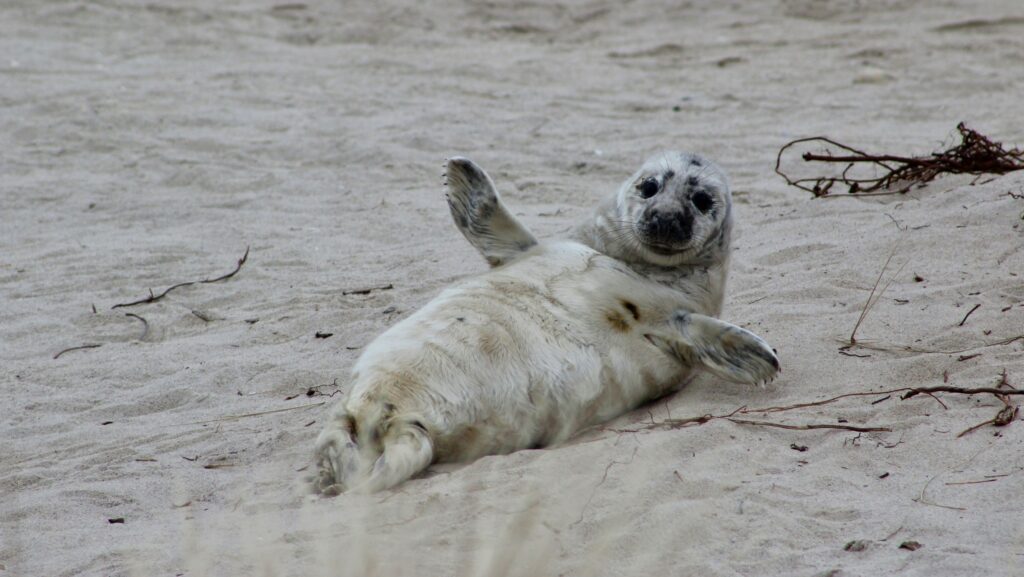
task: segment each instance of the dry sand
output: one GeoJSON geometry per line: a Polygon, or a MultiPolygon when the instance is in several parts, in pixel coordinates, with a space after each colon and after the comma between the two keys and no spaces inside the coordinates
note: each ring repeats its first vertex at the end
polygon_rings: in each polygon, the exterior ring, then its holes
{"type": "Polygon", "coordinates": [[[1024,332],[1024,199],[1024,172],[972,186],[969,178],[945,178],[903,197],[812,199],[772,174],[775,152],[791,138],[824,134],[873,150],[923,154],[950,143],[959,120],[1005,142],[1024,143],[1024,9],[1017,0],[826,0],[532,3],[395,1],[382,3],[173,2],[7,0],[0,4],[0,377],[4,399],[0,435],[0,576],[313,575],[637,575],[730,576],[1024,575],[1024,422],[955,437],[1002,406],[990,396],[898,399],[871,396],[755,418],[790,424],[835,423],[891,427],[891,434],[770,429],[718,421],[679,430],[591,431],[565,446],[445,467],[371,499],[311,497],[302,481],[325,408],[365,343],[453,281],[486,268],[449,221],[439,177],[445,156],[467,154],[491,171],[507,201],[540,236],[558,236],[655,150],[695,149],[719,161],[733,177],[740,227],[724,317],[761,333],[779,350],[785,373],[764,390],[702,379],[672,398],[614,421],[620,430],[659,420],[821,399],[849,392],[932,385],[994,386],[1003,370],[1014,385],[1024,386],[1024,341],[980,348],[1024,332]],[[839,353],[893,247],[898,247],[883,284],[907,262],[860,328],[859,339],[889,348],[839,353]],[[248,246],[252,253],[238,275],[228,281],[180,288],[159,302],[125,309],[110,308],[180,282],[228,273],[248,246]],[[352,296],[347,289],[392,283],[393,289],[352,296]]]}

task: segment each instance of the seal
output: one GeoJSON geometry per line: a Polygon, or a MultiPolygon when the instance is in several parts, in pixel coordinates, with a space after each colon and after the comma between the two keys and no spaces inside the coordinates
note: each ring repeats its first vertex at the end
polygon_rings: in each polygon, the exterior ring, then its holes
{"type": "MultiPolygon", "coordinates": [[[[609,197],[599,204],[595,212],[576,226],[570,238],[623,262],[647,278],[685,292],[702,303],[702,313],[720,315],[727,276],[733,223],[731,190],[726,175],[715,163],[694,153],[668,151],[651,157],[609,197]]],[[[449,160],[446,176],[450,189],[448,202],[456,226],[492,266],[499,266],[537,244],[536,238],[514,218],[501,201],[492,181],[482,169],[467,159],[459,157],[449,160]]]]}
{"type": "Polygon", "coordinates": [[[671,152],[652,158],[566,240],[541,242],[506,209],[488,174],[464,157],[447,161],[448,202],[456,226],[492,267],[488,272],[463,280],[371,342],[354,366],[348,396],[334,407],[316,443],[317,488],[328,495],[344,491],[372,492],[394,487],[436,462],[467,461],[483,456],[558,444],[582,429],[609,420],[645,402],[678,390],[702,370],[729,381],[754,384],[773,379],[779,370],[778,358],[766,342],[752,332],[718,319],[725,282],[731,225],[731,202],[727,180],[719,168],[696,155],[671,152]]]}

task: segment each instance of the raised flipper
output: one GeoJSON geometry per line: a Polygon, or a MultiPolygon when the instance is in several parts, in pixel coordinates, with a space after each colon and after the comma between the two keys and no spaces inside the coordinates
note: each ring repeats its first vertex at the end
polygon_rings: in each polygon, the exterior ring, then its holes
{"type": "Polygon", "coordinates": [[[499,266],[518,256],[538,243],[536,239],[506,208],[489,176],[478,166],[468,159],[461,157],[455,157],[448,160],[446,170],[448,192],[446,196],[455,223],[464,236],[484,257],[491,266],[499,266]]]}
{"type": "Polygon", "coordinates": [[[746,384],[759,384],[773,380],[780,370],[779,362],[772,348],[762,339],[750,331],[729,323],[701,314],[678,311],[670,316],[668,330],[649,333],[645,335],[650,342],[665,352],[691,367],[704,369],[718,377],[729,381],[746,384]]]}

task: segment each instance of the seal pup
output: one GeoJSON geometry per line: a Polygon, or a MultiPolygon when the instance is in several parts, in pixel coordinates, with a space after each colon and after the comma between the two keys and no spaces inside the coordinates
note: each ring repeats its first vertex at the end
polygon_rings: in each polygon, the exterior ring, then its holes
{"type": "MultiPolygon", "coordinates": [[[[651,157],[588,217],[575,226],[570,238],[623,262],[649,279],[686,292],[703,303],[703,313],[716,316],[721,312],[730,255],[733,220],[731,191],[726,175],[716,164],[699,155],[688,152],[667,151],[651,157]]],[[[537,240],[504,206],[491,179],[480,167],[467,159],[457,157],[449,160],[445,176],[450,189],[447,199],[456,226],[492,267],[500,265],[537,244],[537,240]]]]}
{"type": "Polygon", "coordinates": [[[559,443],[586,427],[606,421],[645,402],[679,389],[701,369],[730,381],[753,384],[772,379],[780,368],[774,352],[762,339],[747,330],[714,318],[721,308],[731,220],[728,184],[720,170],[706,161],[684,153],[665,153],[649,161],[568,240],[541,243],[505,208],[489,176],[466,158],[453,158],[447,164],[449,206],[457,227],[493,267],[490,271],[457,283],[369,344],[353,368],[350,393],[334,407],[316,443],[317,489],[328,494],[351,490],[371,492],[391,488],[438,461],[459,461],[559,443]]]}

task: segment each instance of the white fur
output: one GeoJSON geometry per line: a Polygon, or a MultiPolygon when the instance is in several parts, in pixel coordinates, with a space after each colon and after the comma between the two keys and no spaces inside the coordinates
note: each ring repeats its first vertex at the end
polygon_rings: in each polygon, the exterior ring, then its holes
{"type": "MultiPolygon", "coordinates": [[[[694,226],[694,237],[676,247],[687,256],[667,267],[660,264],[620,225],[623,217],[641,218],[628,180],[610,208],[604,208],[576,234],[586,245],[571,240],[537,244],[533,236],[504,208],[487,174],[463,158],[449,162],[449,181],[457,183],[448,201],[457,225],[470,241],[496,268],[450,287],[422,309],[389,329],[367,347],[353,369],[351,391],[332,411],[331,418],[317,442],[320,491],[358,490],[375,491],[392,487],[438,461],[459,461],[559,443],[585,427],[600,423],[683,386],[701,366],[726,379],[753,383],[773,378],[779,366],[765,341],[744,330],[713,318],[720,311],[728,249],[729,210],[706,216],[694,226]],[[716,240],[714,227],[724,227],[724,243],[716,240]]],[[[686,171],[692,157],[675,153],[644,169],[686,171]]],[[[728,208],[728,188],[722,176],[718,202],[728,208]]],[[[685,202],[688,188],[665,188],[685,202]]]]}

